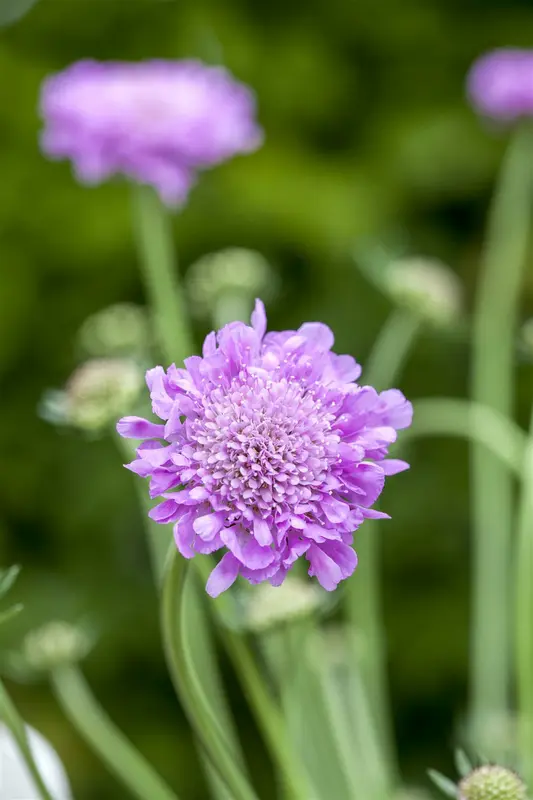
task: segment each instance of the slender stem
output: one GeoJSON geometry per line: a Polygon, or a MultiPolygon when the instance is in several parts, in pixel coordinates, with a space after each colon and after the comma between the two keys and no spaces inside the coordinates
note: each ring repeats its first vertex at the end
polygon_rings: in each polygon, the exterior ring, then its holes
{"type": "Polygon", "coordinates": [[[402,433],[401,446],[413,439],[431,436],[452,436],[468,439],[475,443],[483,446],[490,451],[506,470],[522,478],[524,460],[528,439],[526,434],[513,422],[489,407],[471,401],[455,398],[439,398],[423,398],[414,403],[413,426],[402,433]]]}
{"type": "Polygon", "coordinates": [[[83,676],[76,666],[63,666],[51,672],[51,684],[57,699],[67,717],[89,745],[112,772],[133,795],[141,800],[178,800],[177,796],[109,718],[93,696],[83,676]]]}
{"type": "MultiPolygon", "coordinates": [[[[370,705],[388,765],[389,777],[392,782],[396,769],[386,670],[386,658],[381,603],[380,574],[380,548],[379,525],[368,520],[357,534],[357,547],[359,562],[356,576],[346,586],[347,615],[357,632],[361,647],[361,672],[363,683],[368,694],[370,705]]],[[[380,390],[393,384],[401,370],[421,326],[421,320],[412,313],[404,310],[397,310],[391,314],[384,326],[373,348],[364,377],[366,382],[380,390]]]]}
{"type": "Polygon", "coordinates": [[[19,749],[20,754],[33,779],[41,800],[53,800],[41,776],[37,766],[27,738],[25,725],[9,695],[2,681],[0,679],[0,718],[9,729],[19,749]]]}
{"type": "Polygon", "coordinates": [[[256,795],[227,746],[223,730],[220,726],[191,664],[186,638],[185,624],[184,593],[188,563],[172,549],[170,556],[163,587],[161,620],[166,659],[175,688],[191,724],[199,738],[214,766],[230,791],[234,800],[257,800],[256,795]]]}
{"type": "MultiPolygon", "coordinates": [[[[509,713],[510,585],[510,534],[512,526],[512,487],[510,475],[485,447],[475,444],[472,450],[472,505],[474,542],[473,555],[473,588],[471,634],[470,723],[472,739],[492,758],[498,759],[498,748],[492,753],[484,732],[491,723],[504,721],[509,713]]],[[[531,156],[533,141],[529,127],[517,129],[506,155],[490,215],[488,232],[473,323],[473,357],[471,383],[472,398],[510,418],[513,413],[513,363],[515,323],[527,250],[532,211],[531,156]]]]}
{"type": "MultiPolygon", "coordinates": [[[[247,695],[253,712],[274,761],[279,768],[290,796],[296,800],[309,800],[311,793],[301,767],[286,734],[286,728],[280,710],[268,691],[265,679],[258,671],[255,660],[245,640],[228,628],[223,619],[223,608],[227,598],[222,596],[211,603],[213,611],[219,621],[220,638],[247,695]]],[[[212,566],[208,559],[196,558],[194,562],[200,576],[205,582],[212,566]]]]}
{"type": "Polygon", "coordinates": [[[528,783],[533,782],[533,767],[532,763],[533,745],[533,412],[532,410],[529,440],[524,461],[518,525],[518,535],[515,554],[515,599],[516,603],[515,650],[516,679],[518,707],[518,750],[521,761],[521,772],[528,783]]]}
{"type": "Polygon", "coordinates": [[[162,354],[168,363],[175,362],[179,364],[194,352],[194,346],[187,321],[185,302],[182,296],[177,276],[170,221],[161,202],[152,187],[134,186],[134,225],[146,287],[153,312],[156,331],[162,354]]]}

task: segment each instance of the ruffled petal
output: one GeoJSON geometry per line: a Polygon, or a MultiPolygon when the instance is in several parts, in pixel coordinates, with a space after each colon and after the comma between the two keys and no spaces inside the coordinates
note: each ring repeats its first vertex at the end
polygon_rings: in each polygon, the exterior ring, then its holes
{"type": "Polygon", "coordinates": [[[238,560],[230,553],[226,553],[216,567],[212,571],[206,585],[206,591],[213,599],[229,588],[235,581],[239,573],[241,566],[238,560]]]}

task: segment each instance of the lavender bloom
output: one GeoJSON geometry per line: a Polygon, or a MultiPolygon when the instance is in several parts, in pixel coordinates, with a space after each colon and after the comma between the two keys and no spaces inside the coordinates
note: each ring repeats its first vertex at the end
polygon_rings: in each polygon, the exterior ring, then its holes
{"type": "Polygon", "coordinates": [[[198,170],[218,164],[237,154],[255,150],[261,143],[262,133],[255,120],[255,102],[252,92],[222,68],[207,66],[197,61],[169,61],[157,60],[135,63],[84,61],[75,63],[62,72],[48,78],[42,86],[41,111],[46,125],[41,140],[43,151],[54,159],[71,159],[79,181],[95,185],[115,174],[122,174],[139,183],[153,185],[165,203],[174,205],[184,201],[198,170]]]}
{"type": "Polygon", "coordinates": [[[471,68],[467,81],[467,90],[473,106],[483,115],[498,120],[510,122],[522,117],[533,116],[533,50],[508,48],[495,50],[480,57],[471,68]]]}
{"type": "Polygon", "coordinates": [[[299,557],[306,555],[310,573],[328,591],[354,572],[358,560],[352,547],[353,533],[365,519],[388,516],[371,508],[383,489],[385,478],[409,467],[405,462],[386,458],[389,445],[396,440],[396,431],[411,424],[412,407],[400,391],[392,389],[379,394],[372,387],[355,384],[362,370],[351,356],[331,353],[334,340],[331,330],[322,323],[305,323],[297,331],[267,332],[264,305],[257,300],[251,327],[237,321],[206,337],[202,357],[193,356],[185,360],[185,369],[155,367],[146,373],[154,413],[165,422],[159,425],[134,416],[121,419],[116,428],[123,437],[144,439],[128,469],[150,480],[150,497],[163,499],[149,514],[153,520],[174,525],[175,543],[183,557],[223,550],[224,554],[208,580],[207,592],[214,597],[231,586],[239,574],[254,584],[267,580],[278,586],[299,557]]]}

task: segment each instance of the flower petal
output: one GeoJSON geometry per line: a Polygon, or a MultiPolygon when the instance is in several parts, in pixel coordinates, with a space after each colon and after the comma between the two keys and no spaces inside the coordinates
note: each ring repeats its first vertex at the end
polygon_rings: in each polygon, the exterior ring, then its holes
{"type": "Polygon", "coordinates": [[[240,562],[230,553],[226,553],[216,567],[212,571],[206,585],[206,590],[209,595],[214,598],[226,590],[235,582],[240,570],[240,562]]]}
{"type": "Polygon", "coordinates": [[[134,416],[128,416],[123,418],[117,423],[116,428],[117,432],[124,438],[144,439],[149,438],[162,438],[164,434],[164,427],[163,425],[150,422],[146,419],[134,416]]]}

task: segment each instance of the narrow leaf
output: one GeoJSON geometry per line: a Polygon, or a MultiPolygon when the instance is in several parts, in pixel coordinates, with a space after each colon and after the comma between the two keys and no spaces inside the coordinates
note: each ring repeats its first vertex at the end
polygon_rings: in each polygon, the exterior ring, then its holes
{"type": "Polygon", "coordinates": [[[429,769],[428,771],[428,775],[437,788],[438,788],[448,797],[457,799],[458,795],[458,792],[456,784],[435,770],[429,769]]]}
{"type": "Polygon", "coordinates": [[[4,611],[0,612],[0,625],[5,623],[10,620],[23,610],[23,604],[18,603],[12,606],[4,611]]]}
{"type": "Polygon", "coordinates": [[[37,0],[0,0],[0,26],[6,26],[12,24],[20,19],[36,4],[37,0]]]}
{"type": "Polygon", "coordinates": [[[457,749],[455,752],[455,762],[457,770],[462,777],[464,777],[473,771],[473,767],[470,761],[465,752],[461,749],[457,749]]]}
{"type": "Polygon", "coordinates": [[[3,597],[11,588],[15,582],[19,574],[21,569],[19,565],[13,565],[7,569],[0,571],[0,597],[3,597]]]}

